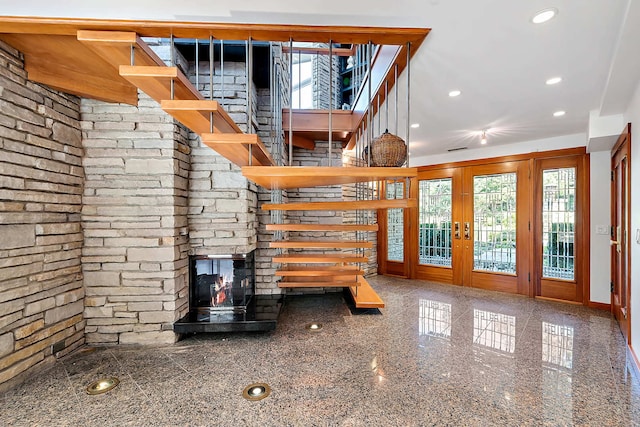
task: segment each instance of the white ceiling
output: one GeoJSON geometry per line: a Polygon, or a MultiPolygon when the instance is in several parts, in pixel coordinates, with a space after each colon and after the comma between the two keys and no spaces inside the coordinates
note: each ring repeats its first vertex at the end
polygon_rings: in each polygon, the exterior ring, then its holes
{"type": "MultiPolygon", "coordinates": [[[[2,15],[135,19],[327,25],[424,27],[433,29],[411,63],[411,98],[410,121],[420,123],[420,128],[410,130],[411,152],[414,157],[445,153],[447,149],[461,147],[480,148],[480,130],[489,129],[487,147],[587,132],[590,111],[602,109],[607,115],[623,113],[638,82],[640,69],[640,0],[338,0],[295,2],[296,11],[291,13],[291,0],[247,0],[238,2],[201,0],[125,0],[96,1],[70,0],[61,3],[42,0],[22,2],[0,0],[2,15]],[[535,25],[530,20],[536,12],[551,7],[558,9],[559,15],[547,23],[535,25]],[[560,75],[564,80],[556,86],[545,86],[545,79],[560,75]],[[448,92],[454,89],[463,91],[458,98],[449,98],[448,92]],[[566,116],[555,118],[552,112],[566,110],[566,116]]],[[[400,136],[404,137],[406,72],[400,82],[400,136]]]]}

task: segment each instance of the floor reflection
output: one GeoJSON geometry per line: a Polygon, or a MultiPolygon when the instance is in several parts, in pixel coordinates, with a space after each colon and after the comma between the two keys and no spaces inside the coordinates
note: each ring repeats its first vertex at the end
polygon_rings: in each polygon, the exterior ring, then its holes
{"type": "Polygon", "coordinates": [[[515,340],[516,320],[515,316],[508,315],[484,310],[474,309],[473,324],[473,343],[504,352],[510,353],[514,353],[516,347],[515,340]]]}
{"type": "Polygon", "coordinates": [[[451,304],[429,299],[419,299],[419,336],[430,336],[444,338],[449,338],[451,335],[451,304]]]}

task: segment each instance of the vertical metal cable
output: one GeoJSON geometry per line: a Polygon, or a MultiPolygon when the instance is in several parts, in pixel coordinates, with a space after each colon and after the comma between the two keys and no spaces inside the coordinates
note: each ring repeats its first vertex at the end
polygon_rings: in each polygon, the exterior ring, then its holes
{"type": "Polygon", "coordinates": [[[394,131],[395,135],[398,135],[398,102],[398,64],[395,64],[394,73],[394,89],[395,95],[394,93],[395,99],[395,124],[394,131]]]}
{"type": "MultiPolygon", "coordinates": [[[[252,112],[253,107],[252,102],[252,59],[252,49],[253,47],[252,42],[252,38],[253,37],[249,36],[246,43],[246,85],[247,107],[247,133],[253,133],[252,118],[253,115],[252,112]]],[[[249,143],[248,150],[249,157],[248,161],[250,167],[252,165],[253,155],[253,145],[249,143]]]]}
{"type": "Polygon", "coordinates": [[[334,84],[333,79],[333,58],[332,41],[330,38],[329,43],[329,114],[328,119],[329,121],[328,125],[329,129],[328,141],[329,145],[329,153],[328,166],[332,166],[332,147],[333,143],[332,132],[332,114],[334,106],[333,88],[334,84]]]}
{"type": "Polygon", "coordinates": [[[381,127],[381,108],[380,94],[378,94],[377,97],[377,107],[378,127],[378,133],[376,134],[380,135],[382,134],[381,127]]]}
{"type": "Polygon", "coordinates": [[[292,166],[293,152],[293,146],[292,111],[293,82],[293,78],[292,74],[293,70],[293,41],[290,37],[289,44],[289,107],[289,158],[288,160],[289,166],[292,166]]]}
{"type": "Polygon", "coordinates": [[[372,83],[371,79],[372,47],[371,49],[372,43],[370,40],[368,43],[367,73],[368,88],[367,93],[368,115],[367,126],[368,142],[367,147],[368,166],[371,166],[371,141],[373,137],[372,112],[372,83]]]}
{"type": "MultiPolygon", "coordinates": [[[[170,63],[173,68],[175,65],[174,42],[174,36],[172,33],[170,36],[170,63]]],[[[172,100],[174,99],[175,89],[175,85],[173,77],[170,81],[170,99],[172,100]]]]}
{"type": "MultiPolygon", "coordinates": [[[[209,38],[209,100],[213,100],[214,86],[214,51],[213,36],[210,35],[209,38]]],[[[209,112],[210,129],[210,133],[214,133],[214,126],[213,111],[209,112]]]]}
{"type": "Polygon", "coordinates": [[[133,43],[132,43],[130,47],[130,65],[133,66],[135,65],[135,47],[133,43]]]}
{"type": "Polygon", "coordinates": [[[221,103],[224,109],[225,106],[226,108],[225,93],[225,82],[224,59],[224,40],[220,40],[220,53],[221,85],[221,103]]]}
{"type": "Polygon", "coordinates": [[[407,154],[406,167],[409,167],[410,157],[410,148],[409,150],[410,142],[409,140],[410,136],[410,112],[411,108],[410,101],[410,73],[411,45],[408,41],[406,46],[407,52],[407,66],[406,70],[407,74],[407,110],[406,136],[407,154]]]}
{"type": "Polygon", "coordinates": [[[195,85],[199,92],[199,44],[198,39],[195,39],[195,85]]]}
{"type": "Polygon", "coordinates": [[[300,109],[302,108],[301,99],[302,88],[301,87],[302,80],[301,79],[301,56],[302,54],[300,50],[298,53],[298,108],[300,109]]]}
{"type": "Polygon", "coordinates": [[[388,130],[389,125],[388,123],[389,119],[389,115],[388,96],[388,80],[386,80],[385,83],[385,117],[386,115],[385,122],[385,129],[388,130]]]}

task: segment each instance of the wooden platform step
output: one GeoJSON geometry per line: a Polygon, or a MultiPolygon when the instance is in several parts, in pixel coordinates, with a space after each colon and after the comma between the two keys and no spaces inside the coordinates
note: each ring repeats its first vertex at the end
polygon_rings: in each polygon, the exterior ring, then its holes
{"type": "Polygon", "coordinates": [[[378,224],[303,224],[266,224],[266,231],[378,231],[378,224]]]}
{"type": "Polygon", "coordinates": [[[328,248],[332,249],[339,248],[372,248],[374,243],[363,241],[343,240],[321,241],[312,241],[306,240],[304,241],[282,241],[270,242],[269,247],[272,248],[328,248]]]}
{"type": "Polygon", "coordinates": [[[328,277],[337,276],[344,276],[351,275],[355,276],[364,274],[364,272],[356,267],[356,268],[343,267],[339,268],[317,268],[309,269],[300,267],[293,269],[287,269],[277,270],[275,273],[276,276],[287,277],[313,277],[324,276],[328,277]]]}
{"type": "Polygon", "coordinates": [[[417,168],[371,167],[324,167],[290,166],[267,167],[253,166],[247,166],[242,168],[243,175],[252,181],[268,189],[288,189],[335,185],[384,180],[410,178],[417,176],[417,168]]]}
{"type": "Polygon", "coordinates": [[[355,303],[356,308],[385,308],[385,303],[370,285],[363,276],[358,276],[358,286],[350,286],[349,288],[355,303]]]}
{"type": "Polygon", "coordinates": [[[282,281],[278,282],[278,287],[283,288],[311,288],[334,287],[360,287],[360,284],[356,281],[347,281],[333,280],[335,281],[319,282],[312,282],[314,281],[304,282],[282,281]]]}
{"type": "Polygon", "coordinates": [[[217,101],[213,100],[195,99],[174,99],[164,98],[160,103],[163,110],[174,117],[194,132],[200,134],[211,133],[210,117],[213,116],[214,132],[225,133],[241,133],[243,132],[217,101]]]}
{"type": "Polygon", "coordinates": [[[275,165],[275,162],[270,153],[257,134],[240,134],[204,133],[200,134],[203,143],[213,149],[239,166],[244,166],[249,165],[249,152],[251,152],[252,160],[251,164],[264,166],[275,165]]]}
{"type": "Polygon", "coordinates": [[[413,198],[407,199],[375,200],[349,201],[323,202],[290,203],[278,204],[262,204],[262,210],[277,210],[281,211],[302,210],[330,211],[347,210],[371,210],[393,208],[413,208],[417,207],[417,199],[413,198]]]}
{"type": "Polygon", "coordinates": [[[368,258],[357,254],[329,254],[307,253],[302,254],[285,254],[273,257],[271,261],[278,263],[322,263],[364,263],[368,262],[368,258]]]}
{"type": "Polygon", "coordinates": [[[205,100],[200,93],[190,82],[186,76],[176,67],[158,66],[140,66],[120,65],[119,72],[121,76],[144,92],[160,104],[162,100],[171,99],[171,81],[174,80],[174,95],[173,99],[184,100],[205,100]]]}

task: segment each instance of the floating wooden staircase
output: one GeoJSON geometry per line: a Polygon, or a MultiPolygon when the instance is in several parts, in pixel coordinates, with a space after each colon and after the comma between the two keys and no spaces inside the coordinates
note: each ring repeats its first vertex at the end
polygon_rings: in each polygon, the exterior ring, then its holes
{"type": "Polygon", "coordinates": [[[204,143],[238,166],[271,166],[275,164],[271,155],[257,135],[253,134],[244,134],[217,101],[206,100],[184,74],[176,67],[166,65],[136,33],[130,32],[79,30],[76,38],[88,47],[109,64],[115,68],[123,79],[144,92],[161,105],[162,109],[200,136],[204,143]]]}
{"type": "MultiPolygon", "coordinates": [[[[257,184],[269,189],[287,189],[359,183],[387,180],[409,179],[417,176],[417,168],[335,167],[276,167],[273,158],[257,135],[244,133],[217,101],[205,99],[178,67],[167,66],[135,32],[119,31],[79,30],[76,39],[116,70],[122,85],[133,85],[159,103],[162,109],[201,137],[202,142],[241,168],[243,175],[257,184]]],[[[367,282],[361,265],[369,260],[363,251],[374,247],[372,242],[351,238],[327,239],[310,238],[273,241],[268,247],[298,251],[273,257],[273,262],[283,266],[274,273],[280,278],[279,286],[283,288],[349,287],[357,308],[384,307],[384,303],[367,282]],[[360,253],[347,253],[342,251],[360,251],[360,253]],[[315,248],[317,252],[304,252],[315,248]]],[[[289,131],[289,122],[294,133],[293,144],[313,150],[316,140],[324,140],[330,131],[334,141],[350,142],[359,123],[351,111],[332,111],[331,128],[328,111],[298,110],[283,113],[284,130],[289,131]]],[[[280,211],[333,211],[414,208],[417,204],[415,199],[389,200],[337,201],[262,205],[262,209],[280,211]]],[[[266,228],[271,231],[294,233],[318,232],[329,233],[374,232],[378,230],[377,225],[355,224],[270,224],[266,228]]]]}

